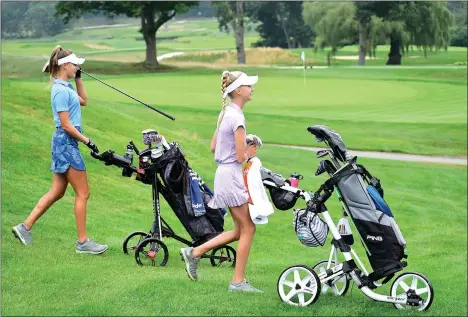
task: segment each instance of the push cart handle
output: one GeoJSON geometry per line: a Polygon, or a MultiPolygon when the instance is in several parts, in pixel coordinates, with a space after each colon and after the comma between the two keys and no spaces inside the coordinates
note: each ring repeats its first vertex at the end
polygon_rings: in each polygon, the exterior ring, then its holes
{"type": "Polygon", "coordinates": [[[129,169],[133,172],[137,172],[137,168],[131,165],[131,161],[128,159],[124,157],[114,154],[113,150],[104,151],[101,155],[93,151],[90,153],[92,157],[99,160],[104,162],[106,166],[107,165],[115,165],[115,166],[129,169]]]}

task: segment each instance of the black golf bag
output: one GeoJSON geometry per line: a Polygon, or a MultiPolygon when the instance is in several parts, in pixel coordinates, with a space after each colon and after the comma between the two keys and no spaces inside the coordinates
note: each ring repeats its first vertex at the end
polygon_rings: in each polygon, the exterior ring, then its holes
{"type": "MultiPolygon", "coordinates": [[[[165,151],[153,164],[162,182],[158,184],[159,190],[186,230],[193,240],[195,245],[200,244],[223,232],[224,220],[223,216],[225,209],[211,209],[207,205],[213,194],[207,185],[200,179],[197,190],[200,190],[203,200],[205,211],[203,215],[196,216],[192,208],[192,198],[190,194],[191,190],[192,182],[190,182],[190,172],[195,173],[190,167],[181,150],[177,143],[170,143],[170,149],[165,151]]],[[[141,152],[139,165],[141,169],[147,168],[148,163],[144,151],[141,152]]],[[[139,175],[140,180],[145,183],[150,183],[151,180],[139,175]]],[[[152,151],[148,151],[149,157],[152,151]]]]}

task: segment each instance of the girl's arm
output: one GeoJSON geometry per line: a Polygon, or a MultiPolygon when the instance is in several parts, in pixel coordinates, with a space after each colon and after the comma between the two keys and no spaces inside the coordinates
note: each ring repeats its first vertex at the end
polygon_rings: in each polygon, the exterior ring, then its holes
{"type": "Polygon", "coordinates": [[[210,149],[212,153],[214,153],[216,148],[216,143],[217,137],[216,139],[217,134],[216,131],[215,131],[212,138],[210,145],[210,149]]]}
{"type": "Polygon", "coordinates": [[[247,161],[248,157],[246,152],[245,139],[245,131],[244,127],[240,126],[235,130],[234,135],[235,139],[236,155],[236,159],[239,163],[243,163],[247,161]]]}
{"type": "Polygon", "coordinates": [[[75,78],[76,87],[79,100],[81,106],[86,106],[87,104],[87,93],[86,91],[82,80],[81,77],[79,78],[75,78]]]}
{"type": "Polygon", "coordinates": [[[77,140],[80,141],[85,144],[88,143],[89,139],[87,138],[76,129],[71,123],[69,117],[69,112],[67,111],[62,111],[58,113],[61,123],[62,129],[68,134],[70,135],[77,140]]]}

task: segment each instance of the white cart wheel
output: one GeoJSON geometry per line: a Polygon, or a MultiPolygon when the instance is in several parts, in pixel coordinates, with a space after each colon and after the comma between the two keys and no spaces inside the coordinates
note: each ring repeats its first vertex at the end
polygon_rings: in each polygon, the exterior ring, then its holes
{"type": "Polygon", "coordinates": [[[423,275],[419,273],[411,272],[405,272],[397,277],[392,284],[391,289],[391,296],[395,297],[412,298],[419,300],[419,305],[414,306],[410,305],[392,304],[398,309],[414,309],[420,311],[424,311],[428,309],[431,305],[434,297],[434,293],[433,288],[428,278],[423,275]]]}
{"type": "Polygon", "coordinates": [[[288,304],[296,306],[306,306],[315,302],[320,294],[321,288],[320,280],[315,272],[311,269],[304,265],[296,265],[287,268],[283,271],[278,280],[277,286],[278,288],[278,293],[282,301],[288,304]]]}
{"type": "MultiPolygon", "coordinates": [[[[342,275],[337,277],[332,280],[327,281],[326,283],[322,283],[321,292],[323,294],[329,293],[331,289],[331,293],[337,296],[342,296],[346,294],[348,290],[350,282],[347,278],[346,274],[343,273],[342,275]]],[[[325,273],[327,269],[328,264],[328,260],[323,260],[318,263],[312,268],[318,275],[320,278],[320,274],[325,273]]],[[[331,261],[329,269],[333,268],[333,267],[337,265],[335,261],[331,261]]]]}

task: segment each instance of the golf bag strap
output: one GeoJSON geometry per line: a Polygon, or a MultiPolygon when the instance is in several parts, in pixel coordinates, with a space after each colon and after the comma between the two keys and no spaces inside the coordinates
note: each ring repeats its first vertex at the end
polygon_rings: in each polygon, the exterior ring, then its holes
{"type": "Polygon", "coordinates": [[[356,169],[352,169],[342,173],[340,173],[331,177],[331,178],[327,180],[323,186],[326,188],[330,188],[330,186],[332,187],[338,183],[341,179],[347,176],[355,174],[364,174],[363,169],[359,167],[356,169]]]}
{"type": "Polygon", "coordinates": [[[337,175],[332,176],[329,180],[326,181],[324,185],[329,188],[330,186],[332,187],[338,183],[341,178],[342,180],[342,178],[350,175],[357,174],[364,176],[368,184],[372,185],[379,193],[382,197],[383,199],[383,190],[381,186],[380,181],[379,179],[371,175],[365,167],[359,164],[356,164],[357,168],[355,169],[351,169],[343,173],[341,173],[337,175]]]}
{"type": "Polygon", "coordinates": [[[371,175],[365,167],[359,164],[357,164],[358,168],[358,170],[362,170],[362,173],[359,174],[365,175],[364,176],[369,184],[371,185],[378,191],[382,198],[383,198],[384,194],[383,189],[381,186],[380,181],[380,179],[376,178],[377,177],[371,175]]]}

